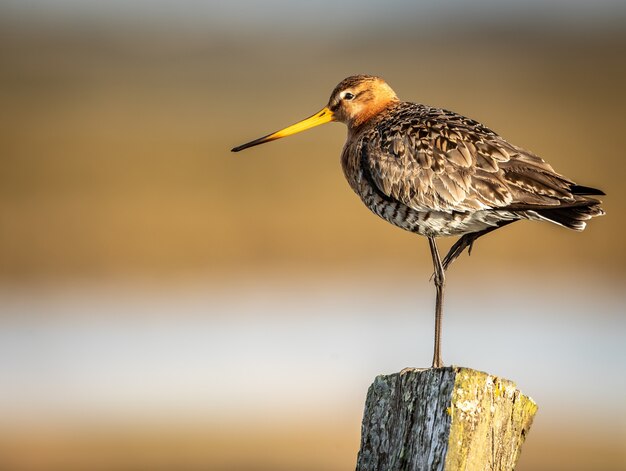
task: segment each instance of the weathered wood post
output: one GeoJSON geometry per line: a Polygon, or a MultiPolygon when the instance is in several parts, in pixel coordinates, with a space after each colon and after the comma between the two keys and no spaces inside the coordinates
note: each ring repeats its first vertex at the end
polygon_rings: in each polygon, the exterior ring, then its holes
{"type": "Polygon", "coordinates": [[[363,420],[361,442],[356,471],[513,470],[520,453],[521,446],[530,428],[537,406],[531,398],[522,394],[511,381],[470,369],[453,367],[423,369],[408,369],[396,374],[378,376],[368,390],[363,420]]]}

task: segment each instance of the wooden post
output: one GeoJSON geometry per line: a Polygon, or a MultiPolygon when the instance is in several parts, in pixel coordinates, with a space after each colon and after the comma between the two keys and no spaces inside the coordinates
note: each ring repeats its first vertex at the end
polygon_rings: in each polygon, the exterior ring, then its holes
{"type": "Polygon", "coordinates": [[[419,369],[407,369],[395,374],[378,376],[368,390],[363,420],[361,442],[356,471],[513,470],[520,453],[522,443],[530,428],[537,406],[531,398],[522,394],[511,381],[470,369],[454,367],[419,369]]]}

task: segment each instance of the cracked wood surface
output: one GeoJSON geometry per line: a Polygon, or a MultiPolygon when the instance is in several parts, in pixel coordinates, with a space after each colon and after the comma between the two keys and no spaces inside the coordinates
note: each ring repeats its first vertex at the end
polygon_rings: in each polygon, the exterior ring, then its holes
{"type": "Polygon", "coordinates": [[[361,445],[357,461],[357,471],[512,470],[519,456],[524,439],[530,428],[537,406],[532,399],[522,394],[511,381],[471,369],[457,367],[419,370],[413,369],[394,374],[378,376],[368,391],[363,419],[361,445]]]}

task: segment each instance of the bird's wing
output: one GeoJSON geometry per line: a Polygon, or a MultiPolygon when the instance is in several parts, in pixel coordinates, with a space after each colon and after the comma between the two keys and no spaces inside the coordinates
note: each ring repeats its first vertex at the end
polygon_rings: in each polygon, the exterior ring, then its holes
{"type": "Polygon", "coordinates": [[[382,193],[418,211],[431,210],[451,212],[509,208],[552,207],[575,200],[569,189],[574,183],[556,173],[551,166],[537,156],[510,144],[489,129],[474,121],[457,114],[439,109],[420,107],[407,109],[395,119],[382,120],[361,140],[359,152],[364,173],[382,193]]]}

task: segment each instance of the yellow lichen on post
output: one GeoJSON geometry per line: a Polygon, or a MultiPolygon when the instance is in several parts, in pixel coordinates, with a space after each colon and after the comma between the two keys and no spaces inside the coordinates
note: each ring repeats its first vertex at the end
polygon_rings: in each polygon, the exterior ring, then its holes
{"type": "Polygon", "coordinates": [[[445,471],[460,470],[513,470],[520,453],[522,443],[531,425],[537,406],[533,400],[519,391],[513,382],[475,370],[464,368],[456,368],[456,374],[454,388],[452,392],[450,411],[452,417],[445,466],[445,471]]]}

